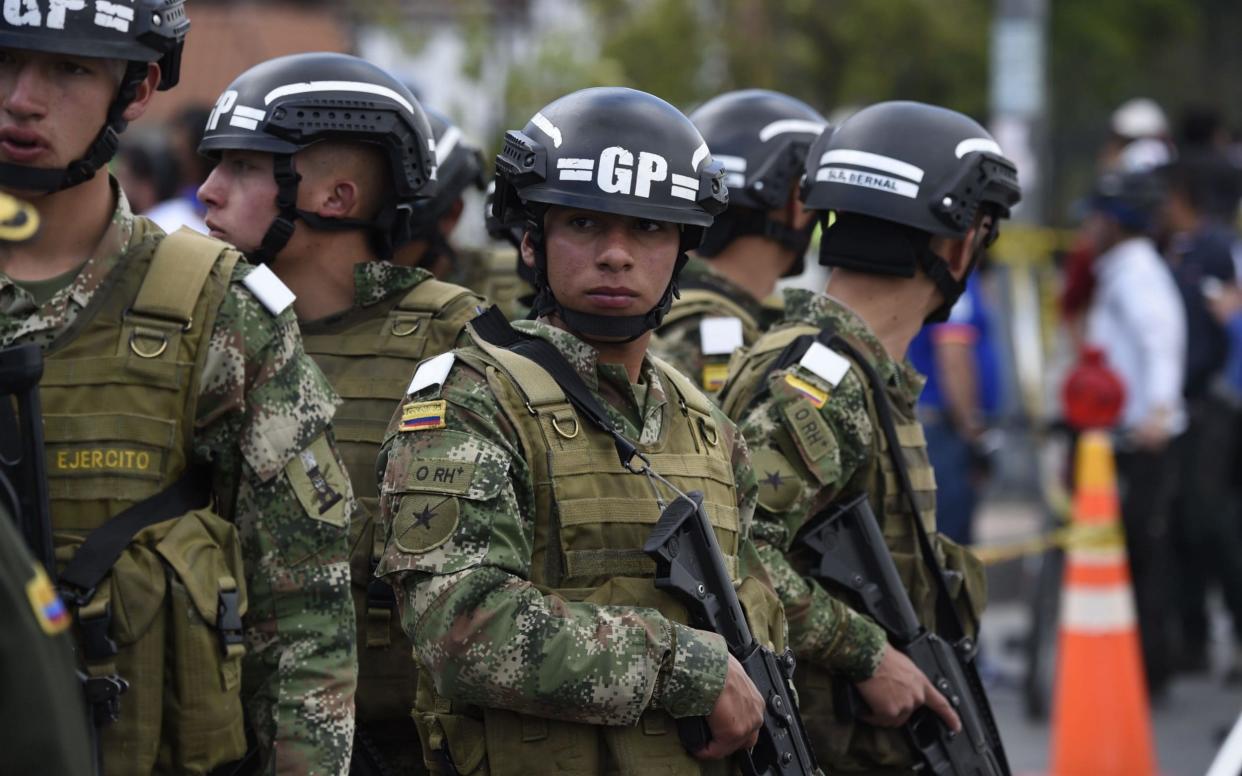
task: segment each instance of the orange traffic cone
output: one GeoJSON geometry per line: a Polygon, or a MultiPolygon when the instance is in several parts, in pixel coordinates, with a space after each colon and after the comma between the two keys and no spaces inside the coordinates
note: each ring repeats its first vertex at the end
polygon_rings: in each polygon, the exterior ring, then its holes
{"type": "Polygon", "coordinates": [[[1119,506],[1112,449],[1107,431],[1092,430],[1083,432],[1078,442],[1073,517],[1075,526],[1097,528],[1106,539],[1069,549],[1062,596],[1058,660],[1052,728],[1052,776],[1152,776],[1155,772],[1155,758],[1136,617],[1124,544],[1119,530],[1110,534],[1109,528],[1119,528],[1119,506]]]}

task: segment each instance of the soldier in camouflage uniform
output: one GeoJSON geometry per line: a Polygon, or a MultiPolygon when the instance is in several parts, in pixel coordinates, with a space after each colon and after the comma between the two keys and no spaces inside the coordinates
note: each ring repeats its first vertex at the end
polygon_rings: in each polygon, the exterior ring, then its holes
{"type": "Polygon", "coordinates": [[[175,86],[187,21],[181,2],[142,0],[123,7],[51,7],[44,15],[33,5],[0,21],[0,187],[24,193],[40,211],[44,228],[36,240],[0,254],[0,346],[37,342],[47,354],[41,386],[51,507],[62,593],[72,610],[88,692],[130,684],[122,695],[96,699],[96,721],[119,709],[118,717],[100,728],[105,773],[204,773],[246,755],[248,736],[259,749],[252,763],[271,774],[340,774],[348,764],[354,724],[355,643],[348,563],[348,520],[352,495],[329,428],[338,398],[305,352],[282,286],[220,241],[183,232],[167,237],[147,219],[133,215],[114,178],[102,172],[126,123],[142,115],[157,89],[175,86]]]}
{"type": "MultiPolygon", "coordinates": [[[[762,699],[717,635],[687,627],[685,609],[653,585],[654,566],[640,549],[661,511],[654,489],[666,487],[622,469],[611,437],[577,412],[545,365],[484,339],[480,321],[497,321],[496,307],[468,327],[472,344],[419,365],[406,403],[394,417],[381,453],[381,510],[390,538],[378,572],[393,584],[421,669],[416,717],[429,769],[440,774],[689,774],[730,772],[726,756],[753,743],[762,719],[762,699]],[[694,758],[683,750],[672,718],[706,715],[714,740],[694,758]]],[[[684,377],[645,351],[650,332],[673,299],[677,271],[725,199],[720,168],[687,118],[658,98],[628,89],[600,88],[573,93],[543,108],[522,131],[509,132],[498,162],[497,214],[506,222],[526,224],[521,253],[538,277],[537,320],[517,323],[518,336],[549,343],[605,410],[610,422],[650,457],[652,466],[682,490],[701,490],[756,636],[767,644],[783,645],[783,617],[747,537],[755,485],[744,442],[720,411],[684,377]]]]}
{"type": "Polygon", "coordinates": [[[729,208],[715,220],[680,278],[681,295],[659,329],[653,349],[714,396],[724,383],[731,354],[739,347],[752,344],[779,315],[779,309],[763,301],[772,296],[778,278],[801,274],[814,222],[811,214],[804,210],[796,193],[808,147],[827,125],[826,120],[805,103],[777,92],[756,89],[726,93],[708,101],[689,116],[724,167],[730,195],[729,208]]]}
{"type": "Polygon", "coordinates": [[[200,149],[221,161],[199,191],[213,235],[269,260],[271,268],[298,296],[294,304],[307,350],[345,400],[333,423],[360,506],[352,521],[352,574],[360,649],[354,772],[408,773],[422,769],[412,717],[416,674],[409,643],[401,629],[390,588],[371,575],[382,553],[384,535],[375,530],[378,491],[374,464],[392,409],[406,393],[411,371],[420,359],[449,351],[465,323],[483,309],[483,300],[464,288],[435,280],[427,270],[388,262],[397,243],[407,238],[409,208],[420,214],[429,203],[424,193],[435,163],[437,192],[451,191],[459,175],[452,165],[454,135],[440,132],[434,156],[428,152],[433,134],[415,98],[390,74],[354,56],[315,53],[281,57],[249,69],[228,86],[219,104],[263,105],[266,95],[283,90],[290,94],[266,102],[267,119],[241,126],[222,117],[206,129],[200,149]],[[310,118],[306,125],[291,125],[277,117],[307,113],[303,94],[289,87],[307,82],[333,85],[315,93],[315,111],[371,111],[386,121],[327,123],[310,118]],[[282,211],[278,203],[282,178],[276,172],[286,165],[298,175],[285,200],[297,204],[282,211]],[[282,246],[269,237],[274,233],[287,236],[282,246]]]}
{"type": "MultiPolygon", "coordinates": [[[[821,263],[835,267],[825,294],[787,290],[784,319],[732,362],[721,405],[739,423],[752,448],[760,487],[754,536],[790,615],[790,638],[800,659],[797,683],[808,729],[827,768],[839,773],[907,774],[922,765],[899,727],[917,707],[927,704],[954,731],[961,725],[950,705],[908,658],[890,647],[882,630],[867,617],[848,609],[807,573],[810,559],[794,547],[799,530],[832,504],[866,492],[922,624],[935,630],[936,588],[919,554],[916,519],[934,535],[935,484],[914,405],[924,380],[904,360],[907,345],[926,320],[944,320],[977,259],[1019,196],[1015,169],[981,125],[955,112],[913,102],[877,104],[857,113],[813,145],[807,160],[804,197],[810,210],[837,215],[821,242],[821,263]],[[895,430],[920,514],[913,515],[878,419],[877,402],[887,400],[896,418],[895,430]],[[834,705],[834,682],[852,682],[868,706],[856,721],[834,705]],[[824,345],[821,331],[836,334],[853,349],[845,355],[824,345]],[[886,396],[875,395],[864,368],[875,370],[886,396]]],[[[971,554],[939,535],[933,536],[939,562],[955,581],[952,603],[968,630],[976,627],[985,596],[981,567],[971,554]]]]}

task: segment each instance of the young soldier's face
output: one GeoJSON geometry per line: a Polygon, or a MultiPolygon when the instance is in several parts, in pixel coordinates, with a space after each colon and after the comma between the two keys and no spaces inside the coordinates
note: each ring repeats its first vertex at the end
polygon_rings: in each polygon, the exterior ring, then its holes
{"type": "Polygon", "coordinates": [[[3,48],[0,52],[0,161],[38,168],[61,168],[82,157],[104,124],[108,108],[115,96],[125,64],[115,60],[3,48]]]}
{"type": "Polygon", "coordinates": [[[544,217],[548,281],[558,301],[567,308],[593,314],[623,316],[644,314],[658,303],[669,283],[678,254],[680,233],[676,224],[572,208],[552,206],[544,217]]]}
{"type": "Polygon", "coordinates": [[[256,250],[261,244],[266,231],[278,214],[277,202],[278,188],[273,172],[272,154],[252,151],[227,150],[222,153],[220,162],[198,191],[198,198],[207,208],[205,222],[212,236],[230,243],[245,253],[256,250]]]}

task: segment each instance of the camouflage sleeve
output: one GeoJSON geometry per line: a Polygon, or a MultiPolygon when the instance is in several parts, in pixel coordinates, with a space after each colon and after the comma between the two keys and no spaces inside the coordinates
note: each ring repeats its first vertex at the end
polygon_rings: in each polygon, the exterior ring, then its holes
{"type": "Polygon", "coordinates": [[[415,395],[395,416],[381,454],[381,511],[389,542],[376,574],[386,577],[396,590],[403,626],[413,641],[415,656],[434,678],[438,693],[452,700],[589,724],[632,725],[648,707],[661,707],[676,717],[709,713],[723,685],[728,656],[722,638],[675,623],[651,609],[572,602],[542,592],[530,582],[535,490],[515,431],[507,422],[482,374],[459,361],[438,394],[433,388],[415,395]]]}
{"type": "Polygon", "coordinates": [[[886,639],[881,627],[833,597],[817,582],[800,574],[787,556],[797,532],[846,486],[870,454],[872,428],[866,413],[862,382],[851,372],[835,389],[799,369],[795,373],[777,372],[770,377],[770,394],[747,414],[740,427],[750,447],[759,487],[752,537],[785,610],[791,645],[798,656],[840,672],[855,681],[869,677],[877,666],[886,639]],[[787,373],[797,378],[792,383],[785,380],[787,373]]]}
{"type": "MultiPolygon", "coordinates": [[[[246,569],[248,609],[245,619],[247,654],[242,668],[249,720],[265,755],[264,774],[338,774],[347,771],[352,742],[356,663],[353,607],[349,589],[348,522],[353,496],[328,427],[338,398],[304,351],[292,310],[273,317],[244,287],[234,281],[221,307],[210,340],[197,411],[196,454],[213,467],[213,482],[222,513],[238,526],[246,569]]],[[[236,282],[251,268],[244,265],[234,272],[236,282]]]]}

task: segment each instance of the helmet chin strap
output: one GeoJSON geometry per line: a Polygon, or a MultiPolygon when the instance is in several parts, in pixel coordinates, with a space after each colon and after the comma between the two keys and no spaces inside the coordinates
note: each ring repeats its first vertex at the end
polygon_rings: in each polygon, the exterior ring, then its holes
{"type": "MultiPolygon", "coordinates": [[[[382,261],[391,258],[394,245],[393,228],[399,216],[408,214],[396,208],[386,208],[376,219],[369,221],[359,219],[327,218],[312,212],[297,208],[297,191],[301,176],[294,170],[292,154],[275,154],[273,160],[273,173],[278,186],[277,197],[278,215],[268,227],[258,248],[247,253],[247,257],[253,262],[265,264],[271,262],[287,244],[294,232],[298,219],[313,229],[331,231],[365,230],[370,233],[372,248],[382,261]]],[[[402,241],[399,234],[395,240],[402,241]]]]}
{"type": "Polygon", "coordinates": [[[0,185],[7,189],[27,192],[52,193],[78,185],[92,179],[96,173],[110,162],[119,147],[119,136],[128,125],[124,112],[137,94],[138,88],[145,79],[148,69],[147,62],[129,61],[117,92],[110,106],[103,126],[82,157],[72,162],[66,168],[39,168],[0,161],[0,185]]]}
{"type": "Polygon", "coordinates": [[[528,230],[535,252],[536,295],[532,307],[532,315],[536,317],[553,314],[560,318],[573,333],[583,338],[622,343],[632,342],[647,332],[656,329],[671,307],[673,299],[678,297],[677,279],[688,258],[684,248],[679,249],[672,277],[659,302],[645,314],[626,316],[607,316],[573,310],[565,307],[554,296],[546,274],[547,260],[541,225],[533,220],[528,223],[528,230]]]}

